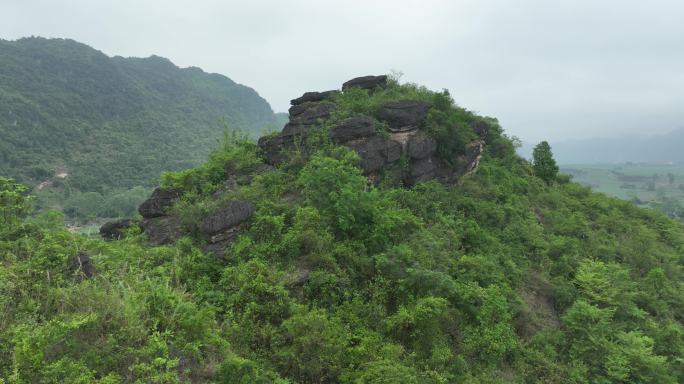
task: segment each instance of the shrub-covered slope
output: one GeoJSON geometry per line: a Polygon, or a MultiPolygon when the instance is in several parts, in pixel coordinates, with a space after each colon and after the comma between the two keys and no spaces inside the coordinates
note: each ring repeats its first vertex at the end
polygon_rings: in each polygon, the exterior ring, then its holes
{"type": "Polygon", "coordinates": [[[289,129],[261,141],[261,146],[238,136],[230,137],[197,169],[163,176],[163,187],[139,209],[144,218],[121,232],[123,239],[106,242],[71,235],[59,228],[59,217],[47,215],[28,220],[18,218],[23,205],[20,189],[4,182],[0,259],[0,377],[9,383],[74,382],[127,383],[219,382],[226,383],[671,383],[684,382],[684,229],[661,214],[592,192],[563,178],[536,177],[532,165],[518,156],[494,119],[484,119],[454,105],[448,95],[390,81],[384,88],[348,88],[329,97],[337,112],[305,127],[274,158],[269,144],[289,129]],[[351,118],[367,117],[378,134],[365,140],[376,142],[393,137],[380,110],[397,99],[429,102],[429,111],[417,128],[436,142],[432,180],[414,181],[411,170],[418,162],[407,152],[375,171],[366,167],[374,155],[353,144],[336,142],[333,132],[351,118]],[[485,141],[476,172],[462,172],[470,140],[485,141]],[[167,236],[166,246],[150,246],[159,234],[167,236]],[[487,124],[483,140],[473,128],[487,124]]]}
{"type": "Polygon", "coordinates": [[[215,145],[224,130],[223,119],[230,125],[258,134],[279,122],[267,102],[253,90],[218,74],[208,74],[197,68],[180,69],[166,59],[154,56],[142,59],[134,58],[110,57],[86,45],[63,39],[26,38],[13,41],[0,41],[0,168],[0,175],[13,177],[34,186],[45,181],[64,184],[75,191],[92,191],[107,194],[113,189],[126,189],[137,186],[151,187],[162,171],[183,169],[198,165],[215,145]],[[55,178],[60,173],[66,178],[55,178]]]}

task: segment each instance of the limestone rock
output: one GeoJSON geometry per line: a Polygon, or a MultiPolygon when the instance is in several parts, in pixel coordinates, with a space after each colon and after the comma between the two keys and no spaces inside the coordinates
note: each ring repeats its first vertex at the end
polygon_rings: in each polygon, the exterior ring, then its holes
{"type": "Polygon", "coordinates": [[[170,188],[160,188],[155,189],[150,197],[139,206],[138,211],[145,218],[151,218],[160,217],[166,215],[166,211],[170,206],[174,204],[181,194],[180,191],[170,188]]]}
{"type": "Polygon", "coordinates": [[[261,137],[258,141],[258,145],[262,152],[265,163],[272,165],[277,165],[281,163],[285,160],[285,155],[282,153],[284,149],[290,146],[293,141],[293,136],[284,136],[280,135],[261,137]]]}
{"type": "Polygon", "coordinates": [[[75,277],[77,281],[81,281],[84,279],[88,279],[93,277],[96,271],[94,264],[90,256],[86,253],[80,250],[78,253],[70,258],[68,262],[68,271],[71,275],[75,277]]]}
{"type": "Polygon", "coordinates": [[[225,249],[232,243],[232,239],[230,240],[214,243],[207,243],[202,247],[202,251],[206,254],[211,254],[216,257],[220,259],[225,259],[225,249]]]}
{"type": "Polygon", "coordinates": [[[377,87],[385,88],[387,84],[387,75],[374,76],[370,75],[370,76],[357,77],[348,81],[343,84],[342,89],[343,91],[354,87],[371,90],[377,87]]]}
{"type": "Polygon", "coordinates": [[[140,225],[141,229],[148,237],[149,243],[156,245],[172,244],[182,236],[183,232],[180,219],[174,216],[164,216],[162,217],[148,218],[143,220],[140,225]]]}
{"type": "Polygon", "coordinates": [[[409,172],[408,179],[406,180],[408,185],[415,185],[416,183],[428,181],[434,179],[437,171],[440,164],[439,160],[435,157],[430,157],[426,158],[411,162],[409,172]]]}
{"type": "Polygon", "coordinates": [[[338,125],[332,128],[330,132],[330,137],[334,142],[343,143],[351,140],[375,135],[375,130],[373,120],[368,117],[363,116],[361,117],[353,117],[345,120],[338,125]]]}
{"type": "Polygon", "coordinates": [[[291,100],[290,104],[294,106],[309,102],[317,102],[331,99],[339,91],[335,90],[328,90],[330,91],[318,92],[308,92],[304,93],[301,97],[291,100]]]}
{"type": "Polygon", "coordinates": [[[437,144],[434,139],[421,132],[409,137],[408,144],[408,155],[413,159],[423,159],[428,157],[434,154],[437,148],[437,144]]]}
{"type": "Polygon", "coordinates": [[[296,105],[290,108],[290,121],[283,130],[283,134],[290,134],[288,131],[288,126],[297,126],[301,125],[308,126],[316,124],[321,120],[327,119],[336,108],[335,104],[328,102],[323,102],[319,103],[308,103],[300,105],[296,105]]]}
{"type": "Polygon", "coordinates": [[[214,235],[230,229],[237,226],[250,218],[254,213],[256,209],[255,205],[253,203],[245,201],[232,201],[225,206],[217,210],[205,218],[200,225],[201,231],[209,235],[214,235]]]}
{"type": "Polygon", "coordinates": [[[402,101],[389,102],[381,106],[378,112],[378,118],[383,121],[387,122],[390,129],[395,132],[406,131],[419,128],[424,122],[427,116],[430,104],[424,101],[412,100],[400,100],[402,101]]]}
{"type": "Polygon", "coordinates": [[[111,221],[104,224],[100,227],[99,232],[101,237],[106,240],[118,240],[123,238],[125,230],[130,227],[132,221],[129,219],[121,219],[119,220],[111,221]]]}
{"type": "Polygon", "coordinates": [[[360,166],[366,175],[380,170],[386,165],[400,159],[402,151],[401,144],[393,140],[376,137],[372,137],[366,140],[366,138],[349,142],[345,145],[358,153],[361,158],[360,166]]]}
{"type": "Polygon", "coordinates": [[[466,164],[464,175],[468,175],[474,172],[479,168],[479,164],[484,150],[484,142],[481,140],[470,143],[466,147],[466,152],[465,156],[466,164]]]}

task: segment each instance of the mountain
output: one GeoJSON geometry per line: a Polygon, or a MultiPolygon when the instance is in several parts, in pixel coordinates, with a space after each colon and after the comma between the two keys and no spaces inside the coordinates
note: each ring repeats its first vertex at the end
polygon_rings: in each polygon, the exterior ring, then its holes
{"type": "Polygon", "coordinates": [[[397,383],[684,383],[684,227],[660,213],[605,196],[553,173],[536,176],[534,167],[520,156],[495,119],[478,116],[456,105],[447,91],[435,92],[381,76],[368,76],[346,82],[339,91],[309,92],[293,100],[286,127],[255,142],[237,133],[228,135],[200,167],[162,175],[161,184],[130,219],[108,223],[100,231],[108,241],[67,233],[55,212],[26,218],[28,197],[24,187],[0,178],[0,383],[345,383],[370,384],[397,383]]]}
{"type": "Polygon", "coordinates": [[[26,38],[13,41],[0,40],[0,175],[10,176],[34,186],[46,181],[50,184],[66,184],[71,191],[90,191],[104,194],[137,186],[152,186],[160,172],[167,170],[179,170],[198,165],[217,144],[225,129],[224,124],[257,135],[263,130],[278,127],[279,121],[267,102],[252,89],[236,83],[223,75],[206,73],[198,68],[179,68],[165,58],[154,56],[147,58],[110,57],[88,46],[71,40],[35,38],[26,38]]]}
{"type": "MultiPolygon", "coordinates": [[[[684,153],[681,149],[684,144],[684,129],[678,129],[666,134],[641,137],[609,137],[601,138],[550,142],[555,156],[560,164],[584,164],[642,162],[667,163],[672,162],[677,163],[684,162],[684,153]]],[[[520,153],[529,158],[534,144],[525,144],[520,153]]]]}

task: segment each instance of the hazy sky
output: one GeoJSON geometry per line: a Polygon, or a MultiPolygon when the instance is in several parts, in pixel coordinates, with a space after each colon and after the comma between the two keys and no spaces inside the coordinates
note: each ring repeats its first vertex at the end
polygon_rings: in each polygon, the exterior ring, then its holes
{"type": "Polygon", "coordinates": [[[339,88],[343,81],[359,75],[387,73],[394,69],[404,73],[403,80],[422,84],[434,89],[448,88],[459,105],[499,119],[506,131],[527,141],[570,139],[618,134],[658,133],[684,127],[684,5],[683,1],[581,0],[426,0],[414,1],[392,0],[310,0],[238,0],[149,0],[0,0],[0,39],[14,39],[29,35],[73,38],[111,55],[132,56],[162,55],[180,66],[197,66],[209,72],[218,72],[257,90],[278,111],[286,111],[290,100],[306,91],[339,88]]]}

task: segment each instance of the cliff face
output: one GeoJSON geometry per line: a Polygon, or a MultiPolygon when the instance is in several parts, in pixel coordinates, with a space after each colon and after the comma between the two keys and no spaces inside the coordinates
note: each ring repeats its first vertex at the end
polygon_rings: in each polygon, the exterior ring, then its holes
{"type": "MultiPolygon", "coordinates": [[[[372,184],[384,183],[396,186],[412,186],[418,183],[433,180],[451,184],[476,171],[484,151],[489,128],[485,122],[475,119],[454,125],[453,138],[442,135],[441,143],[436,132],[443,128],[429,119],[430,113],[438,113],[430,101],[418,99],[377,99],[377,105],[367,110],[355,110],[349,107],[349,101],[356,94],[366,97],[385,92],[390,85],[387,76],[364,76],[345,82],[340,90],[309,92],[291,101],[288,121],[279,133],[258,139],[259,156],[264,163],[249,172],[237,171],[233,166],[226,170],[224,190],[240,189],[236,179],[273,171],[315,151],[318,143],[324,142],[349,148],[359,155],[359,168],[372,184]],[[462,147],[450,152],[444,150],[456,140],[456,136],[471,138],[462,147]]],[[[171,244],[184,235],[193,233],[205,243],[204,250],[219,256],[236,237],[241,226],[251,218],[255,211],[255,201],[235,200],[222,203],[195,225],[192,232],[183,226],[180,219],[167,211],[184,194],[182,190],[167,187],[157,189],[138,209],[143,218],[139,225],[152,244],[171,244]]],[[[113,239],[121,236],[123,227],[131,224],[128,220],[103,225],[101,232],[104,238],[113,239]]]]}

